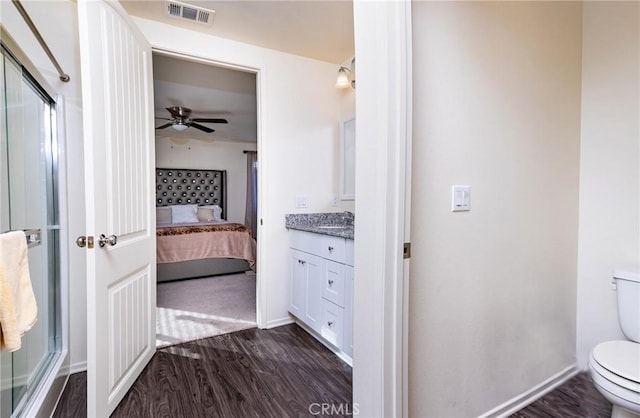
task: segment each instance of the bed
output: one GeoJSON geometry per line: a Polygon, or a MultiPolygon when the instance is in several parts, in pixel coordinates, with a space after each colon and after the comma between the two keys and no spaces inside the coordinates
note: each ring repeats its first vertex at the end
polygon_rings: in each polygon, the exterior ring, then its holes
{"type": "Polygon", "coordinates": [[[256,270],[256,243],[247,227],[242,224],[227,222],[226,197],[226,170],[157,169],[156,174],[157,246],[157,278],[158,282],[236,273],[256,270]],[[196,207],[195,218],[192,213],[196,207]]]}

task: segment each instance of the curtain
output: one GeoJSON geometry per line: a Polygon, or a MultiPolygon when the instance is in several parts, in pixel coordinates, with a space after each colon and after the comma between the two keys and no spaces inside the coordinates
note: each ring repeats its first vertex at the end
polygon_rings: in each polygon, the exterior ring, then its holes
{"type": "Polygon", "coordinates": [[[246,151],[247,157],[247,176],[246,199],[245,220],[245,224],[250,230],[253,237],[257,239],[257,174],[258,170],[257,151],[246,151]]]}

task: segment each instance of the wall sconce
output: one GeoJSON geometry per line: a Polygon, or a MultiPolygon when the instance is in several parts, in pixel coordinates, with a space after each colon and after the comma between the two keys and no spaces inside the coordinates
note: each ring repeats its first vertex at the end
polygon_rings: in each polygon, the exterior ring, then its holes
{"type": "Polygon", "coordinates": [[[349,68],[342,66],[339,69],[335,86],[337,88],[346,88],[350,86],[355,90],[355,56],[351,62],[351,68],[349,68]],[[348,77],[350,73],[351,77],[348,77]]]}

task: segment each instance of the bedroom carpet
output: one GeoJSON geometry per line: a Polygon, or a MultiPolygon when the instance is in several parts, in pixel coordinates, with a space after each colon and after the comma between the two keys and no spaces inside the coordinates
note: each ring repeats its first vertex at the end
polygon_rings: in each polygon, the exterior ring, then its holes
{"type": "Polygon", "coordinates": [[[157,289],[156,345],[158,348],[246,329],[256,327],[255,296],[256,289],[255,275],[237,274],[159,283],[157,289]]]}

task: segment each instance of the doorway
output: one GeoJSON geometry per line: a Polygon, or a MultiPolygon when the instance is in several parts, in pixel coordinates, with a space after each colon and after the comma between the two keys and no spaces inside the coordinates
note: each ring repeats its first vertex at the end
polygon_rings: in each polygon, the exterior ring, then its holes
{"type": "Polygon", "coordinates": [[[256,72],[226,68],[210,62],[197,61],[189,57],[153,51],[156,142],[156,188],[158,263],[157,304],[157,348],[241,330],[257,326],[257,230],[257,111],[256,72]],[[184,251],[184,242],[194,243],[194,239],[204,240],[190,253],[184,251]],[[191,212],[192,219],[182,219],[176,212],[191,212]],[[187,235],[175,236],[178,229],[187,235]]]}

